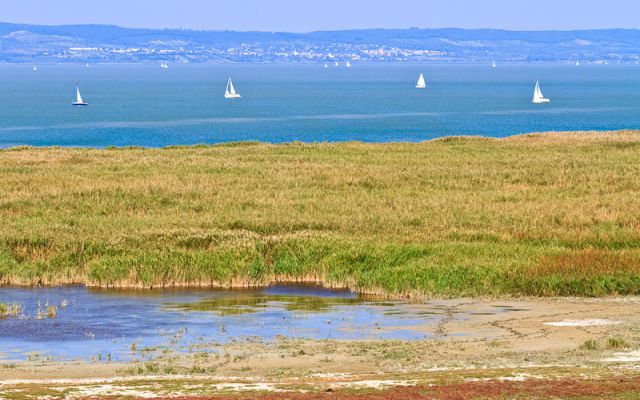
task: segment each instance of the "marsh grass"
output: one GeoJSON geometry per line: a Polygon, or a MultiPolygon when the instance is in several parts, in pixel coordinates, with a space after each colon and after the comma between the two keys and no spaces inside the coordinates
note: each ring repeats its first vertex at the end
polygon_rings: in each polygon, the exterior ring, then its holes
{"type": "Polygon", "coordinates": [[[612,338],[607,339],[607,348],[610,349],[622,349],[629,348],[630,346],[624,339],[616,337],[612,338]]]}
{"type": "Polygon", "coordinates": [[[20,318],[23,314],[24,307],[20,304],[16,302],[8,303],[0,303],[0,318],[20,318]]]}
{"type": "Polygon", "coordinates": [[[581,346],[581,349],[593,351],[591,350],[597,350],[599,347],[598,342],[595,340],[590,339],[590,340],[585,341],[581,346]]]}
{"type": "Polygon", "coordinates": [[[250,143],[158,149],[113,149],[15,148],[0,151],[0,283],[32,285],[77,283],[105,287],[230,286],[260,286],[275,280],[315,282],[390,295],[482,296],[488,295],[593,296],[640,293],[640,132],[560,133],[516,136],[508,139],[450,138],[415,144],[270,144],[250,143]]]}
{"type": "Polygon", "coordinates": [[[56,318],[57,316],[58,311],[57,310],[57,306],[53,305],[47,305],[45,309],[45,313],[47,318],[56,318]]]}

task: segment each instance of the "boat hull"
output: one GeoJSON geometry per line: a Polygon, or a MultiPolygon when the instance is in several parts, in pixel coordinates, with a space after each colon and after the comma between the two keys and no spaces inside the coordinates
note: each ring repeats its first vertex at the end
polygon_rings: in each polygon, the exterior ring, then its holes
{"type": "Polygon", "coordinates": [[[84,102],[75,102],[71,104],[74,106],[88,106],[88,103],[84,102]]]}
{"type": "Polygon", "coordinates": [[[241,98],[241,95],[237,94],[233,95],[234,94],[225,94],[225,99],[237,99],[241,98]]]}
{"type": "Polygon", "coordinates": [[[552,101],[549,99],[538,99],[531,101],[535,104],[540,104],[549,103],[552,101]]]}

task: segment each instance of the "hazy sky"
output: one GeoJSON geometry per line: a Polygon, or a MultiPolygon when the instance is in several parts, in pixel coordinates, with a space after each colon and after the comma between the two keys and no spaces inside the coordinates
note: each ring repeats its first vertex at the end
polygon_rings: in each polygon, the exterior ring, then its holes
{"type": "Polygon", "coordinates": [[[130,27],[167,27],[176,28],[250,30],[303,32],[307,31],[362,28],[451,27],[476,28],[496,28],[522,30],[605,28],[640,28],[640,0],[0,0],[0,21],[42,24],[84,24],[88,23],[113,24],[130,27]]]}

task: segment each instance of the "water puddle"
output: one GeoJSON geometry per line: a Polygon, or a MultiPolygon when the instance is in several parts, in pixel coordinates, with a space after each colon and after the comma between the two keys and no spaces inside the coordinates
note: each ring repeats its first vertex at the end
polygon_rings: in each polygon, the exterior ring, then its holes
{"type": "Polygon", "coordinates": [[[421,303],[378,301],[344,290],[333,290],[303,285],[290,286],[284,285],[252,290],[170,290],[146,291],[96,290],[80,287],[38,288],[0,288],[0,303],[18,305],[19,311],[0,319],[0,360],[50,359],[55,360],[88,359],[114,361],[129,360],[143,352],[169,348],[176,351],[190,351],[213,343],[222,344],[240,340],[270,341],[280,337],[314,339],[371,340],[391,339],[418,340],[433,337],[440,322],[455,320],[462,321],[479,313],[483,315],[507,312],[508,307],[467,310],[458,310],[440,302],[421,303]]]}

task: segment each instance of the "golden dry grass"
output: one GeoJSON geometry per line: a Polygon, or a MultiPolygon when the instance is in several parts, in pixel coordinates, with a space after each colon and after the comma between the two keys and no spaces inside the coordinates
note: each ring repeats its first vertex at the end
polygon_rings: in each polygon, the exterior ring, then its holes
{"type": "Polygon", "coordinates": [[[315,280],[371,291],[399,294],[468,295],[530,294],[537,295],[596,295],[640,292],[640,200],[640,133],[636,131],[587,132],[522,135],[505,139],[449,138],[414,144],[271,144],[249,143],[157,149],[14,148],[0,151],[0,282],[23,284],[78,283],[105,286],[240,285],[265,283],[275,278],[315,280]]]}

